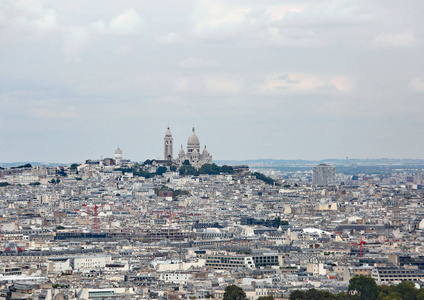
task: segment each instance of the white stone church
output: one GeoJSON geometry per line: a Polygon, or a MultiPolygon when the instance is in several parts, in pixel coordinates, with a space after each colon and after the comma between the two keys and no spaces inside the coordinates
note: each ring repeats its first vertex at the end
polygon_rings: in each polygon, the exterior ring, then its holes
{"type": "Polygon", "coordinates": [[[185,153],[182,144],[177,158],[175,160],[173,157],[173,140],[172,135],[168,126],[164,139],[164,159],[172,161],[181,166],[184,161],[188,160],[192,166],[198,169],[203,165],[212,163],[212,157],[207,150],[205,145],[202,153],[200,153],[200,144],[199,139],[195,133],[195,129],[193,126],[192,133],[188,139],[187,148],[187,153],[185,153]]]}

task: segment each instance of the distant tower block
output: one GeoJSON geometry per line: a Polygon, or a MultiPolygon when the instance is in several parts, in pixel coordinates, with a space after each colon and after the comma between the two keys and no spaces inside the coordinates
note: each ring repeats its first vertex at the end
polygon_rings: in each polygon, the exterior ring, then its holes
{"type": "Polygon", "coordinates": [[[400,212],[399,199],[394,199],[393,201],[392,218],[392,226],[395,227],[400,227],[401,225],[401,219],[400,212]]]}
{"type": "Polygon", "coordinates": [[[172,161],[173,159],[173,140],[172,135],[170,131],[170,127],[168,125],[167,130],[164,139],[164,160],[168,160],[172,161]]]}
{"type": "Polygon", "coordinates": [[[325,186],[334,185],[335,183],[335,167],[330,165],[324,164],[320,164],[320,165],[313,167],[313,184],[319,186],[325,186]]]}
{"type": "Polygon", "coordinates": [[[115,152],[115,161],[117,165],[120,165],[122,160],[123,154],[122,156],[122,151],[119,147],[119,145],[115,152]]]}

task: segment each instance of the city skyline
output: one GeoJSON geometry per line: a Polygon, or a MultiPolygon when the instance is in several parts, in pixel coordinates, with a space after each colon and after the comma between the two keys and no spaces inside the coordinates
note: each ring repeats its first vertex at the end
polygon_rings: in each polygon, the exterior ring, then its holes
{"type": "MultiPolygon", "coordinates": [[[[188,132],[193,125],[215,160],[290,159],[317,160],[331,158],[423,158],[424,142],[421,138],[424,121],[422,116],[424,88],[423,29],[421,19],[424,3],[415,1],[293,1],[272,1],[262,4],[247,1],[189,1],[152,3],[140,1],[90,1],[56,2],[58,1],[4,1],[0,23],[0,118],[1,161],[79,162],[111,155],[119,144],[126,158],[136,161],[163,156],[163,136],[169,123],[175,140],[185,145],[188,132]]],[[[176,144],[173,151],[175,156],[180,146],[176,144]]]]}

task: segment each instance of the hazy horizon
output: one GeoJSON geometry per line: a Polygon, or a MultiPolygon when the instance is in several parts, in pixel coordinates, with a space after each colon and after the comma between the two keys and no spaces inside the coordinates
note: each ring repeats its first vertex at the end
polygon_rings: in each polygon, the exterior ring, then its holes
{"type": "MultiPolygon", "coordinates": [[[[279,159],[259,158],[254,159],[236,160],[215,160],[212,162],[217,164],[231,162],[246,162],[269,161],[275,161],[279,162],[292,161],[317,162],[339,161],[341,162],[345,160],[345,158],[343,158],[310,159],[279,159]]],[[[0,167],[3,166],[9,167],[12,166],[16,166],[29,163],[36,165],[59,165],[63,166],[70,165],[75,163],[79,164],[83,163],[87,160],[92,160],[103,159],[101,158],[89,158],[82,161],[64,161],[60,162],[48,161],[24,161],[26,160],[19,161],[5,162],[7,161],[0,162],[0,167]]],[[[399,161],[403,162],[414,161],[418,161],[418,163],[424,163],[424,159],[408,158],[362,158],[364,159],[356,158],[349,158],[349,161],[358,161],[362,162],[383,160],[392,161],[399,161]]],[[[161,159],[159,158],[147,158],[143,160],[130,160],[133,162],[143,162],[149,159],[161,159]]],[[[111,155],[109,158],[113,158],[111,155]]],[[[106,156],[102,158],[107,158],[106,156]]]]}

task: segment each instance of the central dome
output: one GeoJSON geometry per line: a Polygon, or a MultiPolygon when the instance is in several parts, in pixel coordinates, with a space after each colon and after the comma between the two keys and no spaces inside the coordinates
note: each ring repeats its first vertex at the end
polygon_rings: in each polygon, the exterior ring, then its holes
{"type": "Polygon", "coordinates": [[[198,138],[196,134],[195,133],[195,129],[193,126],[193,131],[188,140],[188,147],[200,147],[200,143],[198,138]]]}

